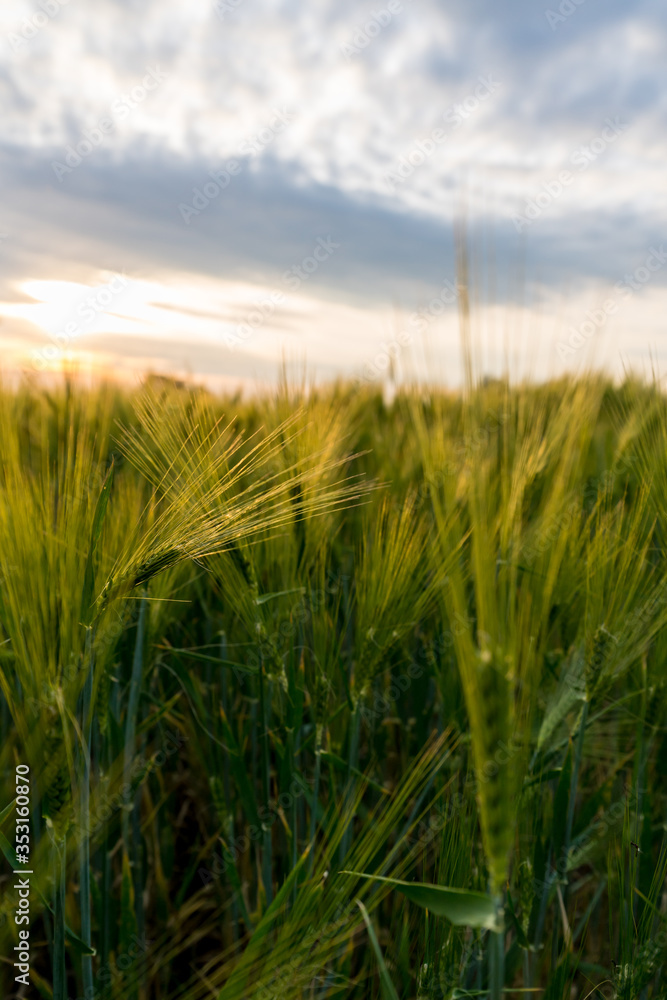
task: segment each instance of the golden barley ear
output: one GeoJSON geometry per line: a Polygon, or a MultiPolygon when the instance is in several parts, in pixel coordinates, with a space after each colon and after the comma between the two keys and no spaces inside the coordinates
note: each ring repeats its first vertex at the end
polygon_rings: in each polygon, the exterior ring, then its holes
{"type": "Polygon", "coordinates": [[[100,733],[103,738],[107,735],[109,728],[109,707],[112,677],[110,665],[102,671],[97,690],[96,701],[96,714],[100,733]]]}
{"type": "Polygon", "coordinates": [[[42,776],[42,786],[44,790],[42,813],[50,828],[53,836],[58,842],[63,840],[71,824],[73,817],[71,784],[64,740],[55,726],[47,734],[44,757],[46,764],[42,776]]]}
{"type": "Polygon", "coordinates": [[[595,631],[591,645],[590,652],[585,658],[584,667],[586,694],[587,700],[591,701],[595,692],[603,678],[603,672],[614,638],[602,624],[595,631]]]}

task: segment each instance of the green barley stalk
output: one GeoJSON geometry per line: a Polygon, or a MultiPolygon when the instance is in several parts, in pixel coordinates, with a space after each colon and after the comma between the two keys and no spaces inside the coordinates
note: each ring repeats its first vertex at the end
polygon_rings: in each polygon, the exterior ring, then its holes
{"type": "MultiPolygon", "coordinates": [[[[386,497],[369,518],[357,557],[354,603],[354,621],[356,658],[350,693],[353,707],[350,723],[347,761],[349,796],[353,794],[353,775],[358,769],[362,714],[372,694],[374,678],[385,668],[385,659],[389,652],[414,624],[428,612],[433,602],[437,579],[437,573],[430,573],[426,557],[427,539],[424,520],[417,515],[415,492],[411,491],[397,511],[386,497]]],[[[341,861],[350,848],[352,832],[351,826],[346,832],[341,845],[341,861]]]]}
{"type": "Polygon", "coordinates": [[[54,919],[53,964],[53,1000],[67,1000],[67,983],[65,937],[66,864],[66,841],[65,837],[59,840],[55,835],[53,839],[54,875],[54,895],[53,899],[54,919]]]}
{"type": "MultiPolygon", "coordinates": [[[[512,414],[509,397],[504,406],[510,417],[500,432],[497,448],[489,438],[485,447],[453,459],[446,424],[436,409],[432,426],[427,426],[422,408],[414,406],[414,417],[431,492],[435,532],[434,565],[446,582],[442,589],[444,609],[450,622],[473,621],[471,629],[455,629],[454,647],[470,725],[472,758],[477,778],[477,799],[491,892],[500,922],[504,911],[504,893],[514,841],[518,803],[528,759],[527,751],[537,682],[546,641],[552,596],[565,549],[563,539],[552,540],[544,549],[539,578],[532,579],[530,593],[520,563],[525,532],[523,522],[526,497],[551,454],[552,458],[546,505],[549,514],[566,500],[571,485],[578,478],[582,452],[581,438],[589,434],[600,398],[575,387],[558,414],[548,422],[546,410],[512,414]],[[511,738],[521,748],[509,765],[495,765],[495,752],[511,738]],[[440,482],[434,473],[445,465],[454,466],[455,474],[440,482]]],[[[504,932],[491,932],[489,959],[492,997],[499,997],[504,985],[504,932]]],[[[483,422],[483,391],[475,389],[469,377],[463,429],[467,439],[475,439],[475,431],[483,422]]]]}

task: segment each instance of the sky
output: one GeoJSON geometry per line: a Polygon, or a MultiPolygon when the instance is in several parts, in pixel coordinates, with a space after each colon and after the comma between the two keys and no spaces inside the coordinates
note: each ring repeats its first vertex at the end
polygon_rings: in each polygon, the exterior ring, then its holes
{"type": "Polygon", "coordinates": [[[455,248],[462,232],[468,249],[472,336],[484,372],[542,376],[597,363],[613,371],[664,363],[667,352],[667,128],[667,8],[662,0],[553,0],[450,0],[311,1],[273,0],[4,0],[0,14],[2,126],[0,133],[0,367],[46,374],[75,362],[83,371],[130,380],[147,370],[228,386],[272,384],[283,360],[325,380],[341,375],[371,382],[422,374],[455,386],[461,377],[460,280],[455,248]]]}

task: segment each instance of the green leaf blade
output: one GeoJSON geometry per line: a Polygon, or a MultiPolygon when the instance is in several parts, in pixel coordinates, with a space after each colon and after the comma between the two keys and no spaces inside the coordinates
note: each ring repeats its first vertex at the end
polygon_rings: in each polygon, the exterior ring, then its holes
{"type": "Polygon", "coordinates": [[[444,916],[455,926],[467,926],[480,929],[499,930],[495,900],[490,896],[482,892],[422,883],[410,882],[347,871],[342,873],[385,883],[395,888],[413,902],[439,916],[444,916]]]}

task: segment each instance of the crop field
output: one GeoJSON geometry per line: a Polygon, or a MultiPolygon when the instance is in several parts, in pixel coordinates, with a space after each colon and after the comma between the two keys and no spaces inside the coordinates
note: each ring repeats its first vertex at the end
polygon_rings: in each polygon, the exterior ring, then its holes
{"type": "Polygon", "coordinates": [[[340,384],[306,390],[283,381],[273,396],[220,398],[194,387],[152,377],[140,388],[25,385],[0,391],[0,982],[2,998],[41,997],[47,1000],[437,1000],[456,997],[650,1000],[667,996],[667,405],[658,383],[587,376],[534,385],[469,378],[464,391],[407,387],[388,403],[378,387],[340,384]],[[20,967],[29,950],[30,978],[20,967]]]}

